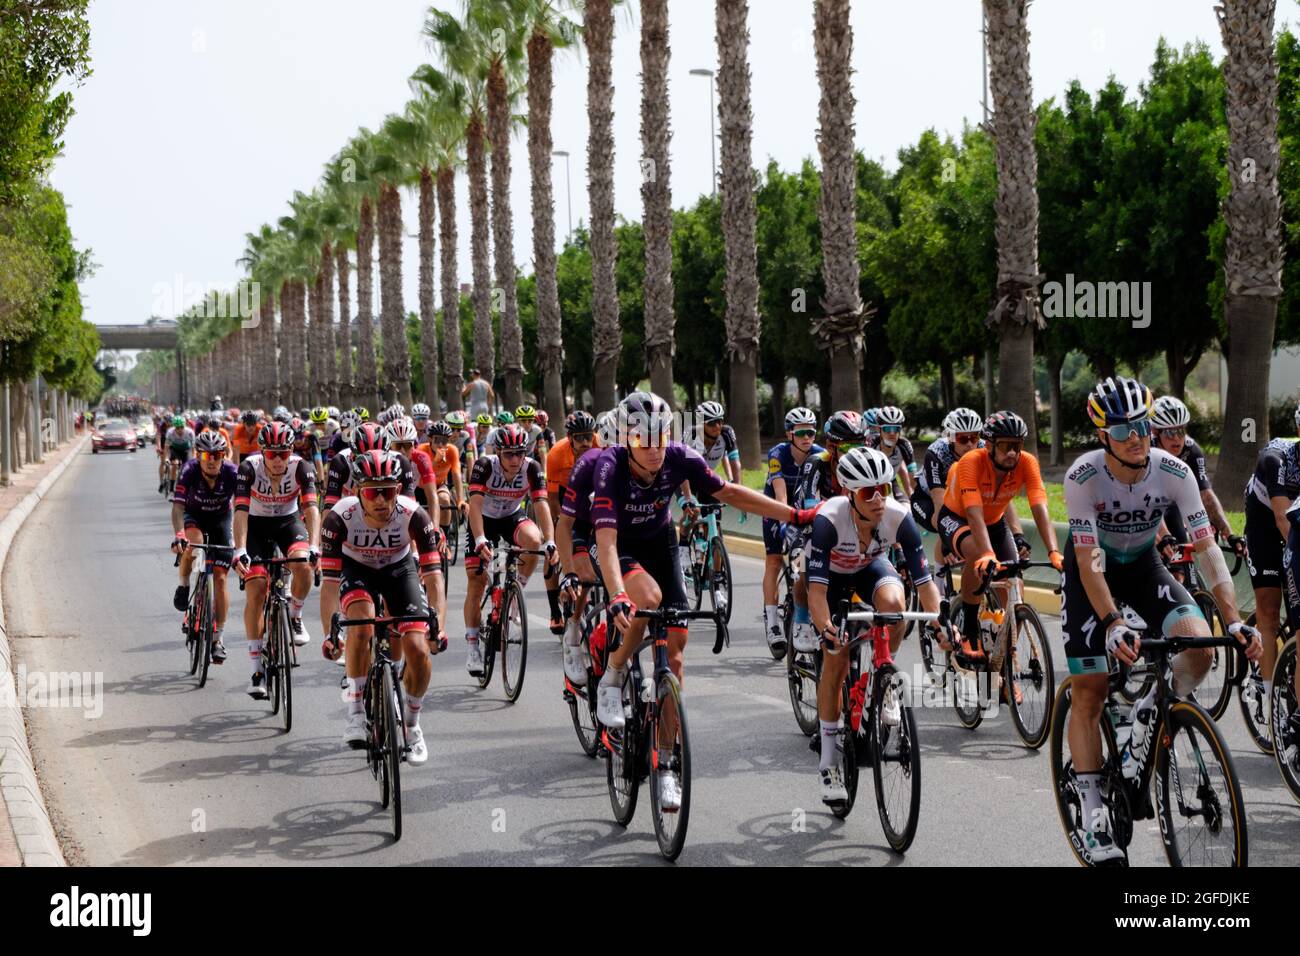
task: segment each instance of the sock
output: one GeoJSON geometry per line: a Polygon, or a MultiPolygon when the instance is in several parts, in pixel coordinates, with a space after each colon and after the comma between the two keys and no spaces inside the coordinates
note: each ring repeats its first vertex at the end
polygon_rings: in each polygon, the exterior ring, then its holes
{"type": "Polygon", "coordinates": [[[819,770],[828,771],[837,764],[837,738],[839,734],[840,720],[832,721],[820,720],[821,748],[819,770]]]}
{"type": "Polygon", "coordinates": [[[767,629],[772,630],[776,629],[778,625],[778,610],[776,605],[764,605],[764,618],[767,629]]]}
{"type": "Polygon", "coordinates": [[[579,647],[581,643],[581,635],[579,626],[577,620],[571,618],[566,624],[563,637],[564,643],[569,646],[579,647]]]}
{"type": "Polygon", "coordinates": [[[260,673],[261,663],[260,658],[263,645],[263,640],[248,641],[249,655],[252,666],[252,670],[254,674],[260,673]]]}
{"type": "Polygon", "coordinates": [[[422,707],[422,696],[418,697],[414,694],[407,692],[405,696],[404,717],[406,725],[410,729],[418,728],[421,709],[422,707]]]}
{"type": "Polygon", "coordinates": [[[980,604],[963,603],[963,636],[978,644],[979,632],[979,616],[980,604]]]}
{"type": "Polygon", "coordinates": [[[291,618],[296,619],[301,619],[303,608],[306,600],[297,598],[291,595],[289,602],[289,613],[291,618]]]}
{"type": "Polygon", "coordinates": [[[224,629],[224,625],[218,626],[214,626],[214,643],[221,643],[224,629]]]}
{"type": "Polygon", "coordinates": [[[547,596],[552,616],[557,620],[561,618],[561,610],[559,604],[559,588],[553,589],[547,588],[547,596]]]}
{"type": "Polygon", "coordinates": [[[1173,678],[1172,682],[1173,692],[1180,697],[1185,697],[1196,689],[1203,678],[1195,676],[1192,671],[1192,662],[1188,655],[1180,653],[1174,657],[1171,666],[1173,678]]]}
{"type": "Polygon", "coordinates": [[[794,624],[812,624],[809,608],[805,605],[800,605],[796,604],[794,610],[794,624]]]}
{"type": "Polygon", "coordinates": [[[621,687],[626,679],[627,671],[626,667],[622,669],[617,669],[612,666],[607,666],[605,673],[601,678],[600,685],[605,686],[621,687]]]}
{"type": "Polygon", "coordinates": [[[466,632],[466,639],[467,643],[474,644],[478,643],[479,627],[467,627],[466,632]]]}
{"type": "Polygon", "coordinates": [[[1102,828],[1102,824],[1106,817],[1100,788],[1101,778],[1100,772],[1077,773],[1077,787],[1081,800],[1083,815],[1083,824],[1085,829],[1097,830],[1102,828]]]}
{"type": "Polygon", "coordinates": [[[365,713],[362,695],[366,677],[348,678],[348,684],[345,694],[345,699],[348,705],[348,714],[352,715],[365,713]]]}

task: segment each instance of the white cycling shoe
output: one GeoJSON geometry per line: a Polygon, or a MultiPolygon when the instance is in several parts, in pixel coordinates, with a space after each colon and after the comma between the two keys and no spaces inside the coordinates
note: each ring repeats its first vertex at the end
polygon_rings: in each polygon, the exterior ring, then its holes
{"type": "Polygon", "coordinates": [[[483,655],[479,642],[468,642],[467,668],[469,675],[477,677],[483,675],[484,665],[483,655]]]}
{"type": "Polygon", "coordinates": [[[343,735],[343,742],[353,749],[363,749],[366,741],[366,733],[364,713],[349,714],[343,735]]]}
{"type": "Polygon", "coordinates": [[[413,766],[419,766],[428,762],[429,754],[422,730],[418,725],[407,730],[407,739],[410,749],[406,756],[406,761],[413,766]]]}
{"type": "Polygon", "coordinates": [[[1090,865],[1095,866],[1124,860],[1124,851],[1115,843],[1111,834],[1105,830],[1090,830],[1082,828],[1076,828],[1073,835],[1075,846],[1090,865]]]}
{"type": "Polygon", "coordinates": [[[622,696],[622,689],[620,685],[611,681],[607,682],[613,671],[607,670],[597,689],[597,719],[604,725],[612,729],[621,729],[625,724],[622,696]]]}
{"type": "Polygon", "coordinates": [[[574,684],[584,684],[587,678],[587,666],[586,655],[581,645],[575,645],[563,644],[563,651],[565,676],[574,684]]]}
{"type": "Polygon", "coordinates": [[[792,643],[795,651],[801,653],[815,653],[818,648],[818,641],[812,625],[808,623],[794,624],[794,630],[792,643]]]}
{"type": "Polygon", "coordinates": [[[769,626],[766,630],[766,635],[767,641],[771,650],[775,655],[782,656],[786,653],[786,642],[783,629],[779,623],[769,626]]]}
{"type": "Polygon", "coordinates": [[[300,647],[309,643],[311,638],[305,627],[304,623],[301,617],[290,617],[290,629],[292,641],[295,646],[300,647]]]}
{"type": "Polygon", "coordinates": [[[676,812],[680,809],[682,798],[681,788],[676,773],[672,771],[665,771],[659,775],[658,802],[660,809],[665,813],[676,812]]]}
{"type": "Polygon", "coordinates": [[[828,770],[819,770],[821,785],[821,799],[825,805],[835,807],[845,805],[848,800],[847,790],[844,783],[840,766],[834,766],[828,770]]]}

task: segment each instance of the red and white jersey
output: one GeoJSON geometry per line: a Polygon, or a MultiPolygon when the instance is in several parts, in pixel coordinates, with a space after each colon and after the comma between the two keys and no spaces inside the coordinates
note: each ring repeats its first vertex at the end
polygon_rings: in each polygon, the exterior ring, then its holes
{"type": "Polygon", "coordinates": [[[304,508],[316,505],[316,489],[314,469],[302,458],[294,453],[289,457],[285,471],[278,479],[272,477],[266,467],[266,462],[262,453],[248,456],[241,464],[237,474],[234,504],[236,510],[246,510],[253,517],[282,517],[295,514],[300,505],[304,508]]]}
{"type": "Polygon", "coordinates": [[[483,499],[482,514],[486,517],[496,518],[509,516],[523,507],[525,497],[530,497],[534,500],[546,500],[546,482],[540,463],[533,459],[525,458],[522,465],[513,477],[507,477],[496,455],[486,455],[476,459],[471,473],[468,496],[481,495],[483,499]]]}
{"type": "Polygon", "coordinates": [[[321,528],[322,557],[321,566],[323,573],[340,572],[344,555],[353,561],[376,569],[383,568],[406,559],[414,545],[422,570],[436,568],[439,563],[434,526],[426,511],[411,497],[400,495],[395,500],[391,516],[383,527],[376,528],[367,523],[360,500],[354,496],[341,499],[326,515],[321,528]]]}

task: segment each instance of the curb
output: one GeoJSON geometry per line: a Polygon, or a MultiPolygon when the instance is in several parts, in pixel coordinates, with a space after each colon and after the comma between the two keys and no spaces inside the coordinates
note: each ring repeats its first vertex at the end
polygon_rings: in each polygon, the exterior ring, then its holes
{"type": "MultiPolygon", "coordinates": [[[[36,776],[21,708],[13,689],[12,652],[8,642],[2,597],[0,595],[0,690],[7,691],[0,694],[0,789],[24,866],[67,866],[48,814],[36,776]]],[[[76,460],[89,439],[87,435],[72,447],[66,456],[0,523],[0,576],[13,540],[21,526],[71,463],[76,460]]]]}

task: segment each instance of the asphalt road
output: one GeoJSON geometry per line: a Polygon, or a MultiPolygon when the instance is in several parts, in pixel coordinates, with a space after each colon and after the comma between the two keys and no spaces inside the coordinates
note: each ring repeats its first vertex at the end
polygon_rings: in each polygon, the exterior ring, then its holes
{"type": "MultiPolygon", "coordinates": [[[[286,736],[267,705],[244,695],[249,668],[239,624],[242,596],[233,582],[230,660],[201,691],[188,675],[178,615],[170,605],[174,586],[168,508],[156,492],[155,457],[148,454],[81,456],[20,532],[6,566],[3,593],[17,663],[30,688],[50,672],[85,672],[102,681],[102,696],[87,692],[79,707],[28,707],[33,749],[56,825],[71,862],[94,864],[645,864],[659,861],[645,794],[628,830],[613,823],[602,764],[581,754],[563,701],[560,647],[544,626],[545,596],[540,579],[530,585],[531,652],[523,695],[515,706],[505,702],[499,679],[482,691],[466,673],[458,626],[449,653],[436,659],[422,723],[432,752],[429,764],[404,771],[405,836],[395,845],[363,758],[340,743],[345,713],[338,685],[341,670],[319,657],[320,627],[315,594],[305,613],[313,638],[295,675],[295,728],[286,736]]],[[[839,822],[820,804],[815,757],[793,719],[782,668],[771,660],[761,635],[761,562],[735,557],[736,598],[731,647],[714,657],[711,628],[695,636],[687,650],[685,693],[690,716],[695,788],[688,841],[678,865],[813,864],[892,865],[1072,865],[1051,797],[1047,754],[1024,749],[1006,715],[964,731],[948,707],[918,708],[924,783],[919,834],[903,861],[886,848],[868,778],[849,819],[839,822]]],[[[1251,863],[1292,865],[1300,835],[1300,808],[1283,787],[1272,760],[1251,747],[1234,706],[1222,722],[1246,793],[1251,863]]],[[[1165,865],[1156,822],[1143,821],[1130,854],[1135,864],[1165,865]]],[[[458,610],[465,572],[453,569],[451,606],[458,610]]],[[[1060,674],[1064,667],[1058,627],[1048,619],[1060,674]]],[[[913,642],[899,654],[904,669],[919,663],[913,642]]]]}

